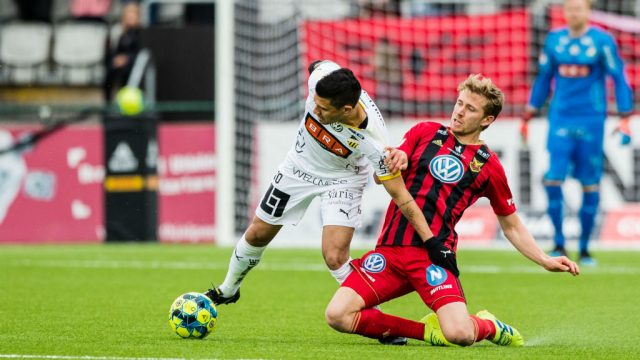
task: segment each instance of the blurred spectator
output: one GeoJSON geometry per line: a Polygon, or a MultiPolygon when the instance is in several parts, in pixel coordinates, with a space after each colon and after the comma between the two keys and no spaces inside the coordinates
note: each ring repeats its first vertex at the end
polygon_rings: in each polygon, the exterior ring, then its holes
{"type": "MultiPolygon", "coordinates": [[[[403,17],[439,16],[445,16],[460,13],[465,13],[467,5],[474,4],[470,0],[468,4],[464,2],[454,2],[448,1],[440,2],[436,1],[414,0],[404,0],[401,5],[401,12],[403,17]]],[[[487,2],[483,2],[480,4],[487,4],[487,2]]]]}
{"type": "Polygon", "coordinates": [[[367,18],[371,17],[400,16],[400,0],[358,0],[357,2],[359,10],[358,12],[359,17],[367,18]]]}
{"type": "Polygon", "coordinates": [[[108,104],[111,100],[114,92],[125,85],[132,69],[135,58],[141,47],[141,30],[140,7],[137,2],[128,2],[123,4],[120,24],[122,31],[115,44],[109,47],[109,51],[106,60],[106,65],[107,73],[105,79],[103,90],[105,99],[108,104]]]}
{"type": "Polygon", "coordinates": [[[400,115],[401,111],[402,91],[402,74],[400,54],[399,46],[392,44],[386,37],[382,37],[375,46],[374,55],[374,75],[376,82],[376,98],[380,109],[386,118],[400,115]]]}
{"type": "Polygon", "coordinates": [[[34,21],[51,22],[52,12],[52,0],[14,0],[18,8],[19,18],[24,21],[34,21]]]}
{"type": "Polygon", "coordinates": [[[70,0],[69,2],[70,10],[72,17],[79,20],[84,20],[106,22],[111,5],[111,0],[70,0]]]}

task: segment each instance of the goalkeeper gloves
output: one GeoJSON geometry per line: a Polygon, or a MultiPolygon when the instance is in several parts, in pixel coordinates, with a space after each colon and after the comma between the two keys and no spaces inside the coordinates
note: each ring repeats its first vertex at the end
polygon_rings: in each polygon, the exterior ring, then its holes
{"type": "Polygon", "coordinates": [[[522,116],[522,120],[520,128],[520,133],[522,141],[525,145],[528,141],[528,126],[529,120],[531,120],[535,114],[535,110],[528,106],[522,116]]]}
{"type": "Polygon", "coordinates": [[[628,115],[624,115],[626,116],[622,116],[614,132],[619,132],[620,134],[620,144],[624,146],[625,145],[629,145],[631,142],[631,137],[630,120],[628,115]]]}
{"type": "Polygon", "coordinates": [[[455,252],[446,246],[443,241],[438,240],[433,236],[423,243],[423,247],[427,250],[429,258],[432,263],[450,271],[455,277],[459,277],[459,270],[458,270],[455,252]]]}

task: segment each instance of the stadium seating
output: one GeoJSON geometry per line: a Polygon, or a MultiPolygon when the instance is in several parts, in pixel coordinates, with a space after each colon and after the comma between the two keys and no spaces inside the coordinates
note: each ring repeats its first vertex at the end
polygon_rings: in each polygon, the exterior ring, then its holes
{"type": "Polygon", "coordinates": [[[99,84],[102,80],[104,76],[104,67],[103,63],[108,32],[106,25],[88,22],[67,22],[56,26],[54,32],[54,37],[53,60],[57,68],[57,74],[63,83],[73,85],[86,85],[99,84]]]}
{"type": "Polygon", "coordinates": [[[16,84],[29,84],[37,82],[40,76],[46,69],[46,64],[49,54],[52,30],[48,24],[40,23],[12,22],[2,27],[0,33],[0,61],[3,65],[0,72],[0,78],[8,82],[16,84]]]}

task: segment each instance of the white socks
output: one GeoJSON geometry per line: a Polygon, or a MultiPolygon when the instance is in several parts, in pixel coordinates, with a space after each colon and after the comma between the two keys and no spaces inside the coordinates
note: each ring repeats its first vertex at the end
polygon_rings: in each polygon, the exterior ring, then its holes
{"type": "Polygon", "coordinates": [[[236,293],[240,286],[242,281],[248,272],[259,263],[261,257],[266,247],[258,247],[250,245],[246,240],[244,234],[238,242],[231,256],[227,274],[224,281],[219,287],[223,294],[228,297],[236,293]]]}
{"type": "Polygon", "coordinates": [[[349,263],[353,260],[350,256],[349,258],[346,263],[345,263],[339,268],[335,270],[333,270],[329,269],[329,270],[331,274],[336,280],[339,284],[342,284],[351,272],[353,271],[349,263]]]}

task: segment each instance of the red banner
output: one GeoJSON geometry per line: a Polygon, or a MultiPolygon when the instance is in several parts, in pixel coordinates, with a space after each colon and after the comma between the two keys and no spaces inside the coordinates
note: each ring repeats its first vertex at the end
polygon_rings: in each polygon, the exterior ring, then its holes
{"type": "MultiPolygon", "coordinates": [[[[0,155],[0,243],[73,242],[99,242],[104,240],[104,206],[103,183],[104,179],[103,134],[100,125],[67,127],[39,142],[33,149],[18,153],[14,152],[0,155]]],[[[159,237],[162,242],[213,242],[215,235],[214,221],[215,213],[215,177],[214,124],[180,124],[176,125],[161,125],[158,130],[159,160],[159,237]]],[[[38,128],[21,126],[0,129],[0,150],[9,147],[15,140],[38,128]]]]}
{"type": "Polygon", "coordinates": [[[457,95],[457,85],[471,73],[481,73],[493,79],[504,90],[509,103],[526,103],[529,91],[527,75],[530,70],[530,18],[527,10],[514,10],[495,14],[485,15],[412,18],[390,18],[352,19],[333,21],[305,21],[302,26],[302,41],[306,49],[304,66],[317,59],[332,59],[343,66],[351,68],[361,81],[364,88],[375,98],[377,92],[400,92],[402,101],[437,102],[453,102],[457,95]],[[383,64],[384,70],[375,64],[383,64]]]}
{"type": "Polygon", "coordinates": [[[640,206],[636,205],[630,205],[620,209],[610,210],[604,215],[604,220],[600,236],[603,244],[612,245],[619,245],[638,244],[638,240],[640,239],[640,206]]]}
{"type": "MultiPolygon", "coordinates": [[[[103,200],[102,183],[104,176],[102,134],[97,126],[75,127],[62,130],[42,140],[32,149],[21,152],[11,152],[0,156],[0,243],[31,242],[100,242],[104,237],[103,200]]],[[[37,129],[36,127],[19,126],[0,129],[0,148],[5,149],[18,139],[37,129]]]]}
{"type": "Polygon", "coordinates": [[[160,181],[159,214],[159,239],[164,242],[212,242],[215,237],[215,229],[214,224],[215,208],[216,172],[217,163],[214,148],[215,144],[214,139],[215,134],[213,124],[181,124],[177,125],[164,125],[159,128],[159,145],[160,155],[158,168],[160,181]]]}

